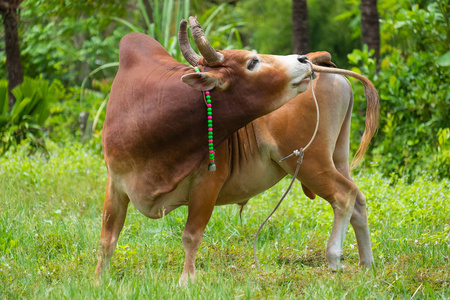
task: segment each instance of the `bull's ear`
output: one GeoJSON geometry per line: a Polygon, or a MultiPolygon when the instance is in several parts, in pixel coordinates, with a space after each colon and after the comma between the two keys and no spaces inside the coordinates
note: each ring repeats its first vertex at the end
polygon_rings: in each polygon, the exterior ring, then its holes
{"type": "Polygon", "coordinates": [[[212,89],[216,87],[220,89],[224,89],[227,85],[220,79],[214,76],[212,76],[206,73],[200,72],[198,73],[194,73],[183,75],[181,78],[182,81],[193,88],[202,91],[207,91],[212,89]]]}

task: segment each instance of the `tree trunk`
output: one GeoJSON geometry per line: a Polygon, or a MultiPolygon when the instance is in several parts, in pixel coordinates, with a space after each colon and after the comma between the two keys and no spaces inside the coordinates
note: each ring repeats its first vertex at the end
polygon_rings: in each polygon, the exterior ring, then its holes
{"type": "Polygon", "coordinates": [[[380,51],[380,42],[379,21],[379,17],[377,7],[377,0],[361,0],[361,25],[362,45],[367,44],[369,49],[374,49],[375,51],[374,56],[377,62],[377,70],[379,65],[380,51]]]}
{"type": "MultiPolygon", "coordinates": [[[[11,2],[12,6],[5,5],[5,7],[1,6],[0,8],[0,12],[3,17],[3,21],[5,34],[5,41],[6,63],[6,73],[8,81],[9,101],[9,110],[11,110],[16,100],[15,99],[12,93],[12,89],[23,82],[23,73],[21,61],[20,56],[20,52],[18,32],[17,23],[17,8],[11,2]]],[[[18,2],[16,1],[10,1],[13,2],[18,2]]]]}
{"type": "Polygon", "coordinates": [[[153,14],[153,10],[149,1],[150,0],[143,0],[143,4],[144,4],[147,15],[150,21],[150,23],[155,23],[153,14]]]}
{"type": "Polygon", "coordinates": [[[292,32],[292,37],[293,53],[300,54],[305,54],[310,52],[310,48],[309,27],[308,23],[307,0],[293,0],[293,6],[292,19],[293,23],[292,32]]]}

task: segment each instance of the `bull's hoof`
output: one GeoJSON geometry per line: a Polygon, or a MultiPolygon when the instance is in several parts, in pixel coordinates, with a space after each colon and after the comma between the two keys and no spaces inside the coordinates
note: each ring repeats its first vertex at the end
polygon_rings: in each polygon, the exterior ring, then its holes
{"type": "Polygon", "coordinates": [[[94,279],[94,285],[95,287],[99,287],[105,285],[106,280],[110,279],[109,278],[109,273],[104,274],[101,272],[102,273],[97,273],[96,271],[94,279]],[[104,277],[106,276],[107,278],[104,277]]]}
{"type": "Polygon", "coordinates": [[[364,262],[365,261],[360,261],[359,264],[360,267],[366,269],[372,268],[376,266],[375,265],[374,261],[364,262]]]}
{"type": "Polygon", "coordinates": [[[346,270],[346,266],[343,264],[339,263],[333,266],[330,263],[329,268],[330,273],[333,273],[342,272],[346,270]]]}
{"type": "Polygon", "coordinates": [[[194,282],[194,275],[191,275],[186,273],[181,275],[179,280],[178,282],[178,286],[183,287],[188,285],[189,284],[193,284],[194,282]]]}

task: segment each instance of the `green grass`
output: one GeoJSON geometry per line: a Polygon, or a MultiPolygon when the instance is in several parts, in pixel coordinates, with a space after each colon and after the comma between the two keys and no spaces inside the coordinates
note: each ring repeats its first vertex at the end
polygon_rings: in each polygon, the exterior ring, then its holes
{"type": "Polygon", "coordinates": [[[184,257],[181,236],[187,214],[185,206],[176,210],[162,220],[149,220],[130,206],[126,223],[111,263],[111,270],[101,286],[94,286],[94,273],[101,220],[100,216],[106,179],[106,172],[102,158],[97,154],[75,145],[64,148],[50,146],[51,156],[47,159],[36,155],[28,159],[26,150],[0,157],[0,299],[212,299],[297,299],[302,297],[309,299],[404,299],[417,298],[448,299],[450,295],[450,224],[449,181],[434,181],[424,176],[409,185],[401,179],[387,179],[378,174],[356,176],[355,180],[368,199],[369,217],[376,267],[369,270],[361,270],[358,266],[358,255],[353,230],[349,230],[344,246],[346,270],[340,273],[330,273],[326,267],[325,249],[332,222],[332,208],[322,199],[311,200],[304,196],[298,183],[259,236],[258,249],[261,271],[254,267],[252,244],[256,229],[273,207],[288,184],[286,180],[252,200],[246,207],[240,221],[238,206],[217,207],[207,227],[203,242],[197,256],[197,283],[181,288],[176,285],[181,272],[184,257]]]}

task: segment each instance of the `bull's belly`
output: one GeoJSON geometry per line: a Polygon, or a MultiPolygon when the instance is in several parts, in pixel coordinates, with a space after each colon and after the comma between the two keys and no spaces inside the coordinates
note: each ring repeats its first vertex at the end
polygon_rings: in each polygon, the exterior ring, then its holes
{"type": "Polygon", "coordinates": [[[245,203],[251,198],[272,187],[284,177],[286,173],[277,163],[269,159],[268,160],[257,164],[254,163],[240,166],[239,170],[232,172],[220,191],[216,204],[217,205],[221,205],[245,203]]]}
{"type": "Polygon", "coordinates": [[[155,219],[161,218],[180,206],[188,204],[189,198],[189,190],[192,178],[192,175],[188,176],[179,183],[175,189],[170,192],[159,195],[155,197],[152,197],[153,192],[147,188],[144,180],[138,176],[130,176],[126,178],[120,179],[115,178],[117,187],[118,181],[123,188],[123,192],[127,195],[130,201],[141,213],[150,218],[155,219]]]}
{"type": "MultiPolygon", "coordinates": [[[[259,194],[273,186],[285,176],[286,172],[274,161],[269,158],[257,161],[250,161],[245,164],[240,164],[239,167],[232,170],[222,186],[220,190],[216,201],[216,205],[221,205],[245,203],[252,197],[259,194]]],[[[130,201],[141,213],[150,218],[155,219],[161,218],[180,206],[188,204],[191,190],[199,187],[192,186],[193,180],[199,175],[195,172],[182,180],[173,191],[152,197],[153,191],[149,190],[144,178],[138,174],[123,176],[114,176],[113,173],[110,179],[114,181],[114,185],[127,195],[130,201]]],[[[210,199],[211,202],[216,199],[210,199]]]]}

